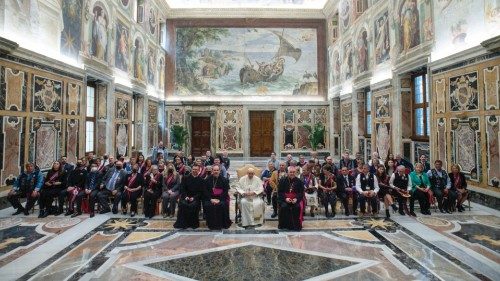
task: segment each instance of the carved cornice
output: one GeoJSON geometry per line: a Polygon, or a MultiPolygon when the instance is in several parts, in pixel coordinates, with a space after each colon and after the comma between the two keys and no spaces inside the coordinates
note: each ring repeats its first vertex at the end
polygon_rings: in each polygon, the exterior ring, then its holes
{"type": "Polygon", "coordinates": [[[493,38],[481,42],[481,45],[489,51],[492,52],[500,52],[500,35],[493,38]]]}
{"type": "Polygon", "coordinates": [[[323,19],[326,18],[321,9],[282,9],[274,8],[276,9],[264,8],[249,8],[241,9],[237,8],[221,9],[212,9],[200,8],[198,9],[171,9],[167,11],[167,18],[171,19],[176,18],[292,18],[299,18],[303,19],[307,18],[314,19],[323,19]]]}
{"type": "Polygon", "coordinates": [[[339,0],[328,0],[323,9],[323,13],[325,17],[325,18],[329,18],[333,16],[333,14],[337,11],[338,3],[339,5],[339,0]]]}
{"type": "Polygon", "coordinates": [[[7,39],[3,37],[0,37],[0,54],[9,54],[11,53],[19,47],[19,45],[15,42],[7,39]]]}

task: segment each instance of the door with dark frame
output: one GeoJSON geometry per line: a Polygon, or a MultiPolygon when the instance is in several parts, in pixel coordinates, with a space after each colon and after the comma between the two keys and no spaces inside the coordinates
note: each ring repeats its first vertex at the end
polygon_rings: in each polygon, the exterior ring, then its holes
{"type": "Polygon", "coordinates": [[[250,156],[268,157],[274,150],[274,112],[270,111],[249,111],[250,119],[250,156]]]}
{"type": "Polygon", "coordinates": [[[205,154],[206,151],[211,150],[211,130],[210,117],[192,117],[191,122],[191,155],[196,158],[200,157],[205,154]]]}

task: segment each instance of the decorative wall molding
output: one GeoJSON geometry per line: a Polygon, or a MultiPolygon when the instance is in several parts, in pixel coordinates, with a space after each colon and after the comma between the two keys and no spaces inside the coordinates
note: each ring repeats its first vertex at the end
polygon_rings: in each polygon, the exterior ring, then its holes
{"type": "Polygon", "coordinates": [[[290,18],[291,14],[294,18],[305,19],[324,19],[325,15],[321,9],[283,9],[275,8],[277,9],[267,8],[237,8],[215,9],[200,8],[198,9],[171,9],[166,14],[166,18],[171,19],[198,18],[290,18]]]}

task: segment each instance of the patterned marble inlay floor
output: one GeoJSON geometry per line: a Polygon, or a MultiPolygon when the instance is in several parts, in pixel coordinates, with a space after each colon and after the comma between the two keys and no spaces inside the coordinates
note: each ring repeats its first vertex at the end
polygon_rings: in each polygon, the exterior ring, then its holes
{"type": "Polygon", "coordinates": [[[301,253],[266,247],[251,245],[226,249],[218,251],[189,256],[146,264],[146,266],[166,272],[198,280],[253,280],[257,281],[272,280],[303,280],[322,275],[352,266],[358,264],[352,261],[341,259],[301,253]]]}
{"type": "MultiPolygon", "coordinates": [[[[37,215],[10,217],[11,210],[0,210],[0,280],[117,280],[240,280],[245,278],[249,280],[378,280],[382,281],[415,280],[495,280],[500,276],[498,241],[500,230],[500,212],[474,204],[472,210],[457,214],[436,214],[415,218],[393,214],[390,220],[379,217],[338,216],[334,219],[326,219],[320,215],[313,218],[306,216],[301,232],[280,231],[277,227],[277,220],[268,218],[262,226],[250,229],[245,229],[235,224],[225,231],[211,231],[206,228],[206,223],[201,220],[199,229],[181,231],[173,228],[174,219],[134,217],[108,214],[90,218],[86,214],[77,218],[53,217],[38,220],[37,215]]],[[[273,209],[268,205],[266,213],[273,209]]]]}

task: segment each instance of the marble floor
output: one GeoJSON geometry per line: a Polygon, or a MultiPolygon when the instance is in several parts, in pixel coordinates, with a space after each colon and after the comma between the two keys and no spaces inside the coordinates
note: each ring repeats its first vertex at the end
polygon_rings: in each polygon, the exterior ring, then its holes
{"type": "Polygon", "coordinates": [[[303,232],[278,231],[277,221],[270,218],[271,209],[268,205],[265,225],[254,229],[244,229],[235,224],[225,231],[209,231],[202,221],[200,229],[180,231],[173,228],[173,220],[156,217],[150,220],[140,217],[131,218],[123,215],[99,215],[91,219],[86,215],[75,218],[49,216],[43,219],[36,218],[36,213],[29,216],[10,216],[13,208],[0,210],[0,280],[231,280],[499,280],[500,272],[500,212],[472,203],[472,210],[463,213],[443,214],[413,218],[395,214],[389,219],[378,217],[337,216],[331,220],[319,215],[313,218],[306,216],[303,232]]]}

